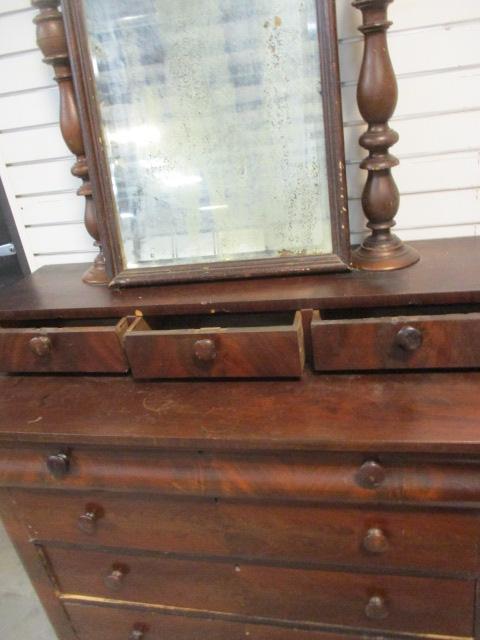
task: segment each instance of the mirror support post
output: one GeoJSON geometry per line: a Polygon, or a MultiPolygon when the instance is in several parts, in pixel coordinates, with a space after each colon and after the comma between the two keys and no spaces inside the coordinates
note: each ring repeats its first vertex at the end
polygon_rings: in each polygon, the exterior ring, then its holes
{"type": "Polygon", "coordinates": [[[388,50],[387,31],[391,24],[387,17],[388,6],[392,0],[354,0],[353,6],[362,11],[363,23],[358,29],[364,34],[364,54],[357,92],[358,104],[361,115],[368,125],[368,130],[360,137],[360,145],[370,153],[359,166],[368,171],[368,176],[362,196],[362,204],[371,233],[352,255],[352,265],[360,269],[372,271],[385,271],[405,268],[417,262],[420,256],[416,251],[391,232],[400,203],[400,196],[391,169],[399,164],[398,158],[389,153],[389,148],[398,142],[399,135],[389,127],[389,122],[395,110],[398,96],[397,81],[388,50]]]}
{"type": "Polygon", "coordinates": [[[37,31],[37,43],[44,56],[44,62],[54,68],[55,79],[59,86],[60,98],[60,126],[64,140],[67,146],[77,159],[72,169],[72,174],[82,180],[82,184],[76,193],[80,196],[85,197],[85,225],[99,252],[93,263],[83,276],[83,281],[88,284],[97,285],[105,285],[109,281],[105,266],[105,259],[101,245],[96,212],[85,152],[75,93],[62,13],[59,9],[60,0],[31,0],[32,6],[40,11],[34,19],[37,31]]]}

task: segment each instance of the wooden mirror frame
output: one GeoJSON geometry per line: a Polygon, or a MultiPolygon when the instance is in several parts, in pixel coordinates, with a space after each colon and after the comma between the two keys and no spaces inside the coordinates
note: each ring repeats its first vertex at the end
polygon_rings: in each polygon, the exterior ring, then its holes
{"type": "MultiPolygon", "coordinates": [[[[62,0],[62,10],[83,138],[90,178],[92,185],[100,241],[106,256],[107,271],[111,284],[119,286],[144,285],[177,281],[226,279],[297,273],[343,271],[348,270],[350,255],[349,227],[340,85],[335,8],[335,0],[316,0],[318,21],[322,90],[326,143],[332,242],[333,250],[331,254],[315,256],[295,256],[224,262],[125,269],[120,235],[106,154],[104,152],[99,111],[96,102],[93,71],[88,50],[82,0],[62,0]]],[[[59,4],[51,0],[37,0],[37,6],[42,3],[59,4]]]]}

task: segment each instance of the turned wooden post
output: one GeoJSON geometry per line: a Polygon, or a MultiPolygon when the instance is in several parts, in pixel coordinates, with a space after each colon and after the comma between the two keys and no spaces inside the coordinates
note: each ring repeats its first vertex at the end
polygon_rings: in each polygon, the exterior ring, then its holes
{"type": "Polygon", "coordinates": [[[37,43],[44,56],[44,62],[53,67],[60,94],[60,126],[65,142],[72,153],[76,156],[77,160],[72,169],[72,174],[82,180],[83,184],[76,193],[81,196],[86,198],[85,216],[85,223],[87,230],[94,240],[95,246],[99,247],[99,252],[93,264],[83,276],[83,281],[89,284],[103,285],[107,283],[108,279],[105,268],[105,259],[101,246],[95,206],[86,158],[74,87],[62,14],[59,10],[60,0],[31,0],[32,6],[39,9],[39,13],[34,19],[37,29],[37,43]]]}
{"type": "Polygon", "coordinates": [[[364,53],[357,94],[360,113],[368,125],[368,129],[360,138],[360,145],[369,151],[369,155],[359,166],[369,171],[362,197],[362,205],[372,233],[364,241],[360,248],[353,252],[352,261],[354,267],[366,270],[393,270],[410,266],[419,260],[419,254],[390,232],[395,223],[394,219],[398,211],[400,202],[399,192],[390,170],[399,164],[398,159],[389,153],[389,148],[399,140],[398,134],[389,127],[389,121],[395,111],[398,95],[396,78],[388,50],[387,31],[392,23],[387,20],[388,6],[392,0],[354,0],[353,6],[363,12],[363,24],[359,28],[364,35],[364,53]]]}

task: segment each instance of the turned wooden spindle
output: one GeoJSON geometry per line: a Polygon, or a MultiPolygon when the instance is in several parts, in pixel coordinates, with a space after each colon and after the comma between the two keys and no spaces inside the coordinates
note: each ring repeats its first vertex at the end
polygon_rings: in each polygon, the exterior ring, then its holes
{"type": "Polygon", "coordinates": [[[77,160],[72,169],[72,174],[84,182],[76,193],[86,198],[85,217],[85,227],[94,240],[94,244],[99,248],[99,252],[93,264],[83,276],[84,283],[100,285],[107,284],[108,280],[105,267],[105,259],[100,243],[100,238],[95,207],[89,175],[77,105],[62,13],[59,10],[60,0],[31,0],[32,6],[38,9],[40,13],[33,19],[37,29],[37,43],[44,56],[44,62],[53,67],[60,94],[60,127],[65,141],[70,151],[76,156],[77,160]]]}
{"type": "Polygon", "coordinates": [[[364,53],[357,94],[360,113],[368,125],[368,130],[360,137],[360,145],[368,151],[369,155],[359,166],[369,171],[362,197],[362,206],[368,221],[368,226],[372,232],[357,250],[353,252],[352,261],[353,266],[361,269],[376,271],[400,269],[416,263],[419,259],[418,253],[390,232],[400,205],[399,191],[390,170],[399,164],[398,159],[389,153],[389,149],[398,141],[399,135],[388,126],[396,107],[398,94],[396,78],[388,50],[387,31],[392,23],[387,20],[388,5],[394,0],[354,0],[353,6],[362,11],[363,23],[359,28],[364,35],[364,53]]]}

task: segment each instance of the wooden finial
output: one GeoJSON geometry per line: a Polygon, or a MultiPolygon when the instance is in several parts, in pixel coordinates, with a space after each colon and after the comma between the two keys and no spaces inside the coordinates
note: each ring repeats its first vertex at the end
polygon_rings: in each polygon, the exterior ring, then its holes
{"type": "Polygon", "coordinates": [[[82,134],[74,88],[62,13],[59,10],[60,0],[31,0],[32,6],[38,9],[39,13],[34,19],[37,29],[37,43],[44,56],[44,62],[53,67],[60,94],[60,127],[65,141],[70,151],[76,156],[77,160],[72,169],[72,174],[81,179],[83,183],[77,192],[79,196],[86,197],[85,222],[87,230],[99,248],[99,252],[93,264],[83,276],[84,283],[102,285],[107,284],[109,280],[105,268],[105,260],[101,246],[96,214],[82,134]]]}
{"type": "Polygon", "coordinates": [[[359,29],[364,35],[364,53],[357,94],[360,113],[368,125],[368,129],[360,138],[360,145],[368,151],[370,155],[359,164],[362,169],[368,170],[368,177],[362,196],[362,205],[372,233],[352,255],[352,265],[360,269],[376,271],[401,269],[419,261],[419,254],[412,248],[402,242],[391,230],[395,223],[394,219],[399,209],[400,195],[390,169],[400,164],[398,159],[389,153],[389,149],[398,141],[399,135],[389,127],[389,122],[395,110],[398,96],[397,82],[388,49],[387,32],[392,23],[387,20],[388,5],[394,0],[354,0],[353,6],[363,12],[363,24],[359,29]]]}

